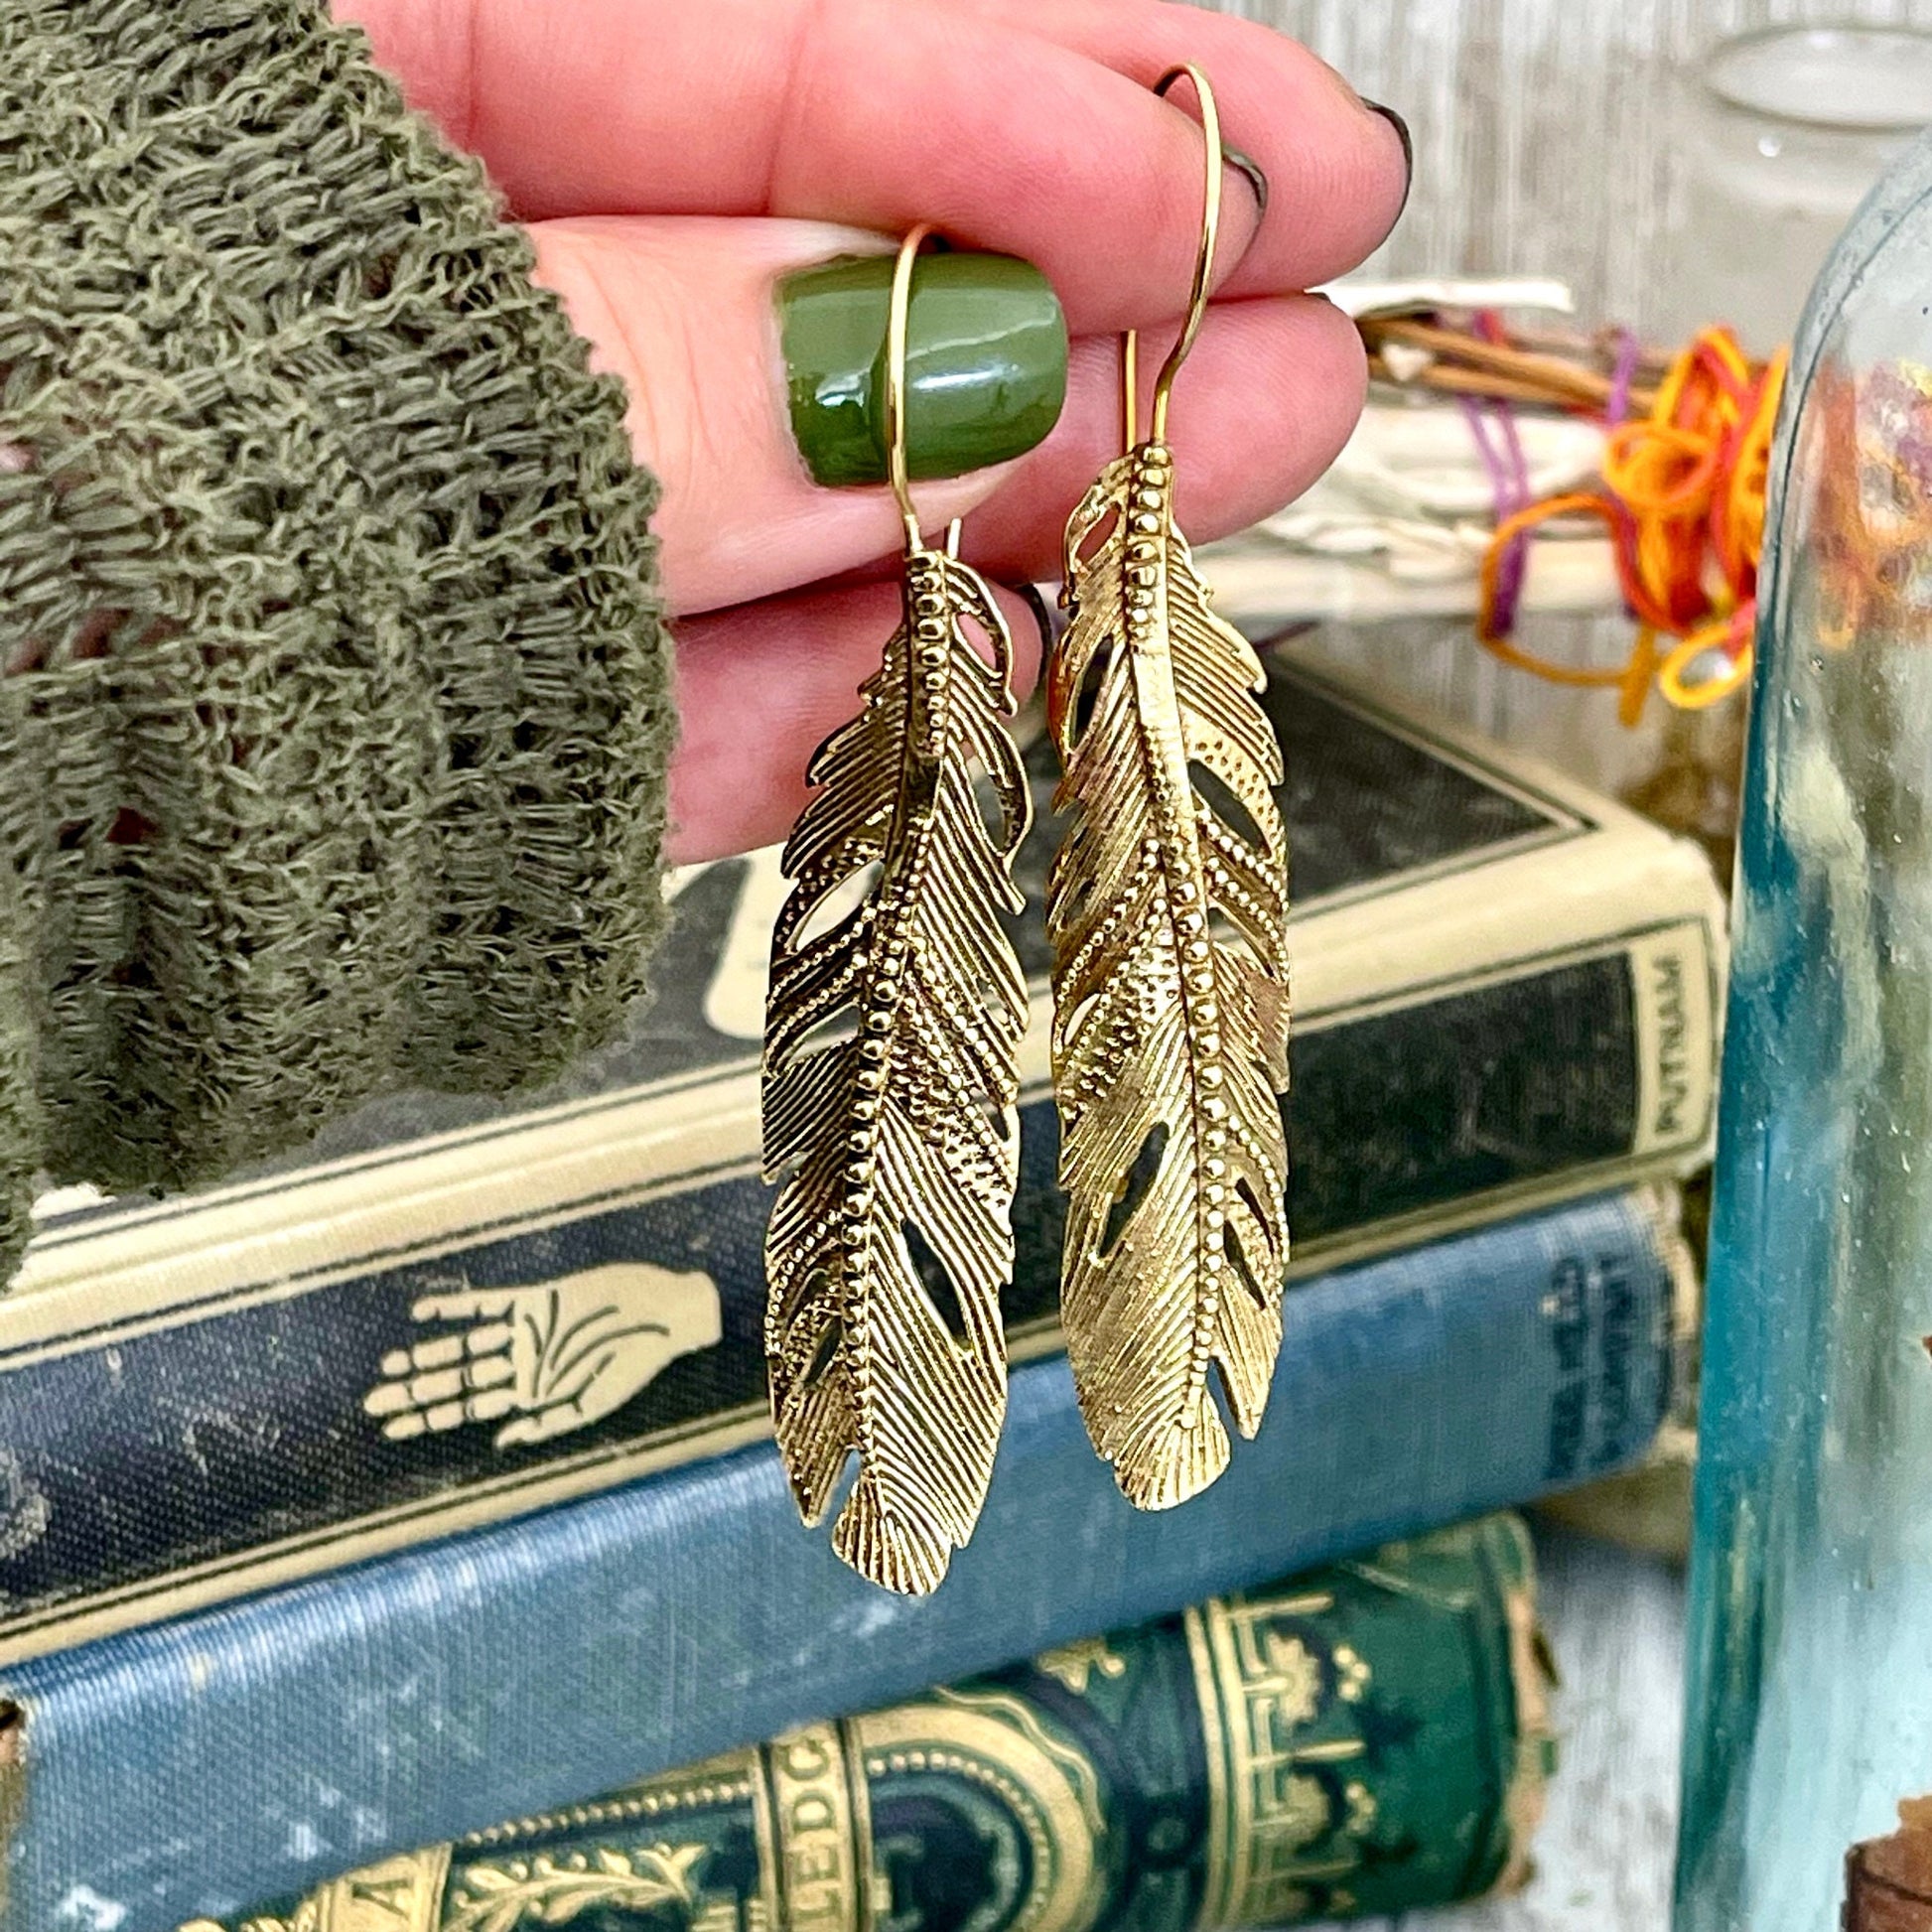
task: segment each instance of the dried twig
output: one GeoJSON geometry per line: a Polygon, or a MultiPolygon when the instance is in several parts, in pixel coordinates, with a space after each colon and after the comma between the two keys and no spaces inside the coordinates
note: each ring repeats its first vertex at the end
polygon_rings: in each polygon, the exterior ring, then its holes
{"type": "MultiPolygon", "coordinates": [[[[1401,386],[1598,412],[1608,404],[1614,387],[1613,376],[1590,364],[1601,360],[1602,342],[1578,336],[1566,339],[1590,359],[1582,361],[1512,343],[1498,344],[1464,332],[1408,317],[1367,317],[1358,322],[1375,376],[1401,386]],[[1397,372],[1386,352],[1390,346],[1422,352],[1429,359],[1412,372],[1397,372]]],[[[1629,391],[1629,406],[1638,413],[1647,412],[1655,402],[1655,384],[1634,383],[1629,391]]],[[[1639,370],[1652,375],[1665,366],[1653,352],[1639,355],[1639,370]]],[[[1543,341],[1552,346],[1564,339],[1545,331],[1543,341]]]]}

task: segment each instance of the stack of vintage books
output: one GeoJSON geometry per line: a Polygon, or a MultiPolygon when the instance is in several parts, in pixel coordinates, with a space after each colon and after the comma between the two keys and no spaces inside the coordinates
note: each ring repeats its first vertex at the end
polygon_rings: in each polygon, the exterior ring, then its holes
{"type": "MultiPolygon", "coordinates": [[[[1722,903],[1703,855],[1579,785],[1276,650],[1268,702],[1285,744],[1296,898],[1291,1218],[1297,1241],[1279,1376],[1264,1430],[1206,1495],[1167,1515],[1133,1511],[1087,1446],[1053,1328],[1060,1219],[1040,990],[1027,1062],[1010,1418],[981,1531],[934,1597],[902,1601],[862,1583],[796,1522],[763,1410],[757,1088],[764,956],[781,883],[769,854],[684,876],[655,1005],[629,1037],[533,1108],[408,1096],[358,1115],[296,1166],[170,1203],[54,1201],[0,1327],[0,1771],[11,1838],[3,1931],[524,1932],[524,1928],[1167,1928],[1255,1925],[1466,1896],[1520,1872],[1550,1747],[1526,1539],[1502,1509],[1642,1459],[1671,1404],[1689,1309],[1672,1182],[1704,1159],[1712,1121],[1722,903]]],[[[1051,785],[1042,746],[1020,956],[1044,989],[1038,906],[1051,785]]]]}

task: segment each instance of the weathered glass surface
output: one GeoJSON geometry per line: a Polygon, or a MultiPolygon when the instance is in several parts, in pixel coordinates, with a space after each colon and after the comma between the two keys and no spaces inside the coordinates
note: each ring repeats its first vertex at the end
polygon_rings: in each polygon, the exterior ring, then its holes
{"type": "Polygon", "coordinates": [[[1897,1802],[1932,1793],[1932,142],[1922,142],[1873,193],[1826,270],[1801,329],[1777,446],[1743,806],[1705,1366],[1677,1932],[1806,1932],[1836,1924],[1846,1851],[1892,1828],[1897,1802]]]}

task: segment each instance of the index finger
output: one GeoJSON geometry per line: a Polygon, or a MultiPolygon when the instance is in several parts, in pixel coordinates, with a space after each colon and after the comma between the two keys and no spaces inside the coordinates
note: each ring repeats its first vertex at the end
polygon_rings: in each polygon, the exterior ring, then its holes
{"type": "MultiPolygon", "coordinates": [[[[1101,18],[1046,5],[1075,46],[947,0],[339,0],[339,11],[361,22],[411,99],[484,159],[520,218],[576,213],[740,213],[835,220],[893,233],[929,220],[958,243],[1028,258],[1052,280],[1076,334],[1110,331],[1172,316],[1190,276],[1199,218],[1201,137],[1184,104],[1155,98],[1139,74],[1154,45],[1146,0],[1124,0],[1117,37],[1101,18]]],[[[1309,56],[1267,30],[1202,14],[1198,40],[1157,12],[1163,50],[1198,53],[1239,88],[1244,110],[1227,135],[1264,159],[1277,205],[1296,209],[1294,219],[1273,216],[1265,276],[1246,272],[1245,291],[1295,290],[1341,274],[1379,241],[1401,199],[1401,169],[1392,132],[1309,56]]],[[[1240,259],[1259,219],[1251,201],[1238,193],[1227,198],[1225,261],[1240,259]]]]}
{"type": "Polygon", "coordinates": [[[411,1318],[418,1323],[496,1320],[510,1313],[514,1306],[514,1295],[504,1292],[489,1293],[466,1291],[437,1294],[421,1298],[411,1306],[411,1318]]]}
{"type": "Polygon", "coordinates": [[[1189,60],[1201,67],[1214,86],[1225,134],[1259,165],[1270,186],[1268,218],[1219,291],[1231,296],[1297,292],[1329,276],[1297,279],[1298,265],[1310,251],[1341,249],[1351,268],[1384,240],[1400,214],[1408,190],[1408,148],[1384,110],[1370,109],[1343,76],[1302,45],[1257,23],[1176,0],[949,0],[982,19],[1033,34],[1101,63],[1150,89],[1165,72],[1189,60]],[[1368,132],[1381,151],[1364,163],[1363,114],[1379,123],[1368,132]]]}

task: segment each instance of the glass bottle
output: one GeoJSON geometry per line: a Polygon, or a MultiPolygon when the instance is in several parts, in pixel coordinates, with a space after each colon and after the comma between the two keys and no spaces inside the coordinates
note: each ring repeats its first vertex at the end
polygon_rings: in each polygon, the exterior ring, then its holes
{"type": "Polygon", "coordinates": [[[1838,1924],[1848,1853],[1894,1830],[1900,1806],[1932,1794],[1932,140],[1921,140],[1874,189],[1828,263],[1800,327],[1775,449],[1742,808],[1702,1404],[1676,1932],[1822,1932],[1838,1924]]]}

